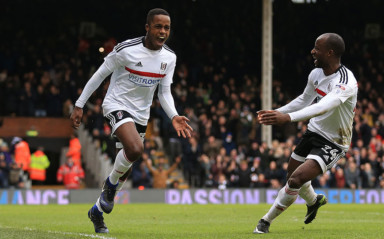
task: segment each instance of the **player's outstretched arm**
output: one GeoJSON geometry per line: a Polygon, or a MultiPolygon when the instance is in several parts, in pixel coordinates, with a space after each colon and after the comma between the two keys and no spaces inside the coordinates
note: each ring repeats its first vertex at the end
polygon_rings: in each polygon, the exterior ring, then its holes
{"type": "Polygon", "coordinates": [[[79,107],[75,106],[74,109],[71,114],[70,118],[72,127],[76,129],[80,126],[83,114],[83,109],[79,107]]]}
{"type": "Polygon", "coordinates": [[[284,113],[274,110],[262,110],[257,112],[258,114],[258,119],[260,124],[271,125],[281,125],[286,123],[291,122],[291,118],[290,118],[289,114],[284,113]]]}
{"type": "Polygon", "coordinates": [[[193,131],[192,127],[186,122],[190,121],[187,117],[183,116],[179,116],[177,115],[172,118],[172,124],[177,133],[180,138],[181,134],[184,138],[190,138],[191,136],[191,132],[193,131]]]}

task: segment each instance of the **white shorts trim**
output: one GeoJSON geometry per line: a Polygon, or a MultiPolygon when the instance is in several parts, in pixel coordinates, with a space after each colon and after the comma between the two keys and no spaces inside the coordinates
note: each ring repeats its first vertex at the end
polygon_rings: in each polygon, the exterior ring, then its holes
{"type": "Polygon", "coordinates": [[[297,161],[301,162],[305,162],[306,158],[298,155],[293,152],[292,151],[291,157],[297,161]]]}
{"type": "Polygon", "coordinates": [[[312,159],[318,162],[324,174],[327,170],[327,167],[323,160],[320,156],[311,154],[310,153],[307,157],[307,159],[312,159]]]}
{"type": "Polygon", "coordinates": [[[117,128],[123,124],[129,122],[133,122],[134,124],[134,120],[132,118],[128,117],[128,118],[123,119],[116,124],[112,127],[112,131],[111,134],[114,135],[114,133],[117,129],[117,128]]]}

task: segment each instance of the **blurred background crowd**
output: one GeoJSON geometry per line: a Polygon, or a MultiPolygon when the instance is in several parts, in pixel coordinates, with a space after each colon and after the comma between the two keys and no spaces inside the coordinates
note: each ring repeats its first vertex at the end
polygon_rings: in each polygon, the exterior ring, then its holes
{"type": "MultiPolygon", "coordinates": [[[[131,178],[133,187],[178,188],[186,187],[247,188],[280,188],[285,182],[287,163],[291,153],[306,128],[306,122],[288,124],[281,127],[273,127],[273,141],[270,146],[261,140],[261,127],[256,120],[257,112],[261,107],[261,1],[246,1],[228,3],[218,6],[212,1],[171,1],[160,4],[144,1],[137,2],[117,1],[109,2],[108,6],[92,4],[92,10],[87,9],[91,2],[53,2],[37,0],[24,3],[37,11],[18,9],[19,1],[8,2],[4,7],[0,27],[0,116],[49,117],[69,117],[75,102],[89,78],[102,62],[104,58],[118,42],[145,34],[144,26],[147,12],[151,7],[162,7],[170,12],[172,23],[172,33],[168,43],[178,56],[172,89],[178,114],[187,116],[194,131],[192,139],[178,138],[158,100],[154,99],[142,160],[135,164],[131,178]],[[181,176],[172,178],[177,170],[181,176]]],[[[283,105],[301,93],[306,84],[307,77],[314,65],[310,52],[317,36],[324,32],[338,32],[346,41],[346,52],[341,61],[355,74],[359,84],[359,95],[355,118],[352,144],[346,156],[332,169],[312,182],[316,188],[384,188],[384,99],[380,92],[384,92],[384,35],[381,31],[384,21],[380,12],[384,5],[381,1],[350,1],[348,7],[342,7],[338,1],[329,0],[299,5],[294,4],[290,1],[274,1],[273,109],[283,105]]],[[[101,104],[109,83],[108,77],[86,104],[83,124],[108,158],[113,162],[115,152],[113,140],[110,136],[110,129],[103,119],[101,104]]],[[[4,183],[4,175],[10,176],[14,164],[15,142],[2,141],[0,151],[0,187],[9,187],[10,183],[4,183]]],[[[23,187],[22,183],[12,186],[23,187]]]]}

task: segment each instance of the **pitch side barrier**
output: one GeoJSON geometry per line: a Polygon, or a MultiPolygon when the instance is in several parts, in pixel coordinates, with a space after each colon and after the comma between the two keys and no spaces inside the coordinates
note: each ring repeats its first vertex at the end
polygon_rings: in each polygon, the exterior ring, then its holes
{"type": "MultiPolygon", "coordinates": [[[[119,204],[138,203],[155,203],[178,204],[254,204],[265,203],[272,204],[279,190],[269,189],[230,189],[226,190],[210,189],[190,189],[178,190],[174,189],[164,190],[149,189],[141,190],[132,189],[118,192],[115,202],[119,204]]],[[[43,189],[45,190],[0,190],[0,205],[8,204],[19,205],[72,204],[70,203],[93,203],[100,193],[100,189],[66,190],[65,189],[57,190],[43,189]]],[[[348,189],[314,189],[318,193],[326,194],[329,203],[340,203],[347,204],[351,203],[364,204],[384,204],[384,190],[376,189],[346,190],[348,189]]],[[[299,197],[295,203],[299,204],[303,204],[306,202],[299,197]]]]}

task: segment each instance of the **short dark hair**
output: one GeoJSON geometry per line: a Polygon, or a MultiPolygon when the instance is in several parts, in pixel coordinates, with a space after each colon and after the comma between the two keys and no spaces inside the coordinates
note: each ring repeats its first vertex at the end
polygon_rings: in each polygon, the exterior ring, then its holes
{"type": "Polygon", "coordinates": [[[345,44],[343,38],[339,35],[335,33],[327,33],[326,36],[327,36],[326,40],[326,44],[328,48],[328,49],[332,49],[334,52],[335,56],[340,57],[344,54],[345,50],[345,44]]]}
{"type": "Polygon", "coordinates": [[[151,24],[149,23],[152,22],[154,16],[157,15],[163,15],[170,16],[168,12],[166,10],[159,8],[155,8],[153,9],[152,9],[148,12],[147,17],[147,24],[151,24]]]}

